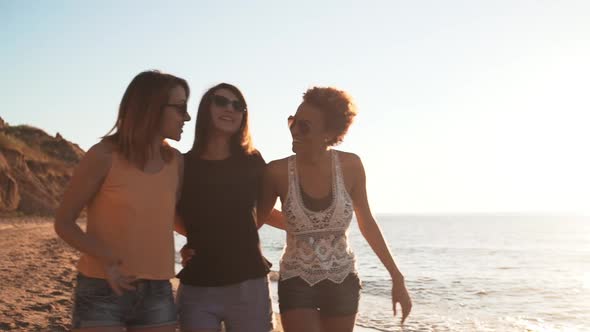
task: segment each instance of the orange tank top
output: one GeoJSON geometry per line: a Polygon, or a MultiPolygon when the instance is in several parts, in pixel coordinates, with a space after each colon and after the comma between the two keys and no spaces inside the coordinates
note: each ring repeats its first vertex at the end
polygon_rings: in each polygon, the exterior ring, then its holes
{"type": "MultiPolygon", "coordinates": [[[[163,280],[174,277],[174,264],[175,254],[173,232],[177,190],[179,183],[177,156],[158,172],[152,174],[141,171],[118,154],[113,151],[112,165],[100,189],[87,207],[87,234],[94,237],[113,251],[122,261],[121,269],[125,274],[144,279],[163,280]]],[[[105,278],[101,263],[91,255],[83,254],[78,263],[78,271],[89,277],[105,278]]]]}

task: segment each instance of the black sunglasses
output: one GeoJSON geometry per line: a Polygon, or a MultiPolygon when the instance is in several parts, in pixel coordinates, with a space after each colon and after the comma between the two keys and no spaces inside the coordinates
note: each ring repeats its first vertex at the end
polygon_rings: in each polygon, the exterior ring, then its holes
{"type": "Polygon", "coordinates": [[[177,112],[183,115],[187,114],[187,104],[164,104],[163,107],[170,107],[174,108],[177,112]]]}
{"type": "Polygon", "coordinates": [[[304,121],[297,121],[297,119],[293,116],[289,116],[288,119],[288,125],[290,130],[294,130],[293,129],[296,125],[301,135],[307,135],[310,131],[310,127],[308,123],[304,121]]]}
{"type": "Polygon", "coordinates": [[[223,96],[219,95],[213,95],[212,99],[214,104],[219,107],[225,107],[229,104],[231,104],[234,111],[239,112],[246,112],[246,106],[241,101],[237,100],[231,100],[223,96]]]}

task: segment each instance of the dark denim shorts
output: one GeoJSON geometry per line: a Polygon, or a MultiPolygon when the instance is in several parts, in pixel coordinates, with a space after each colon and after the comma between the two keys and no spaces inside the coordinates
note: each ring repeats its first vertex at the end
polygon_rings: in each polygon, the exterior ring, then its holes
{"type": "Polygon", "coordinates": [[[104,279],[90,278],[78,273],[76,286],[74,292],[74,303],[72,319],[72,329],[117,326],[138,328],[143,327],[155,327],[177,324],[177,313],[170,282],[166,280],[139,280],[133,283],[137,290],[127,291],[121,296],[117,296],[104,279]]]}
{"type": "Polygon", "coordinates": [[[321,315],[334,316],[342,316],[357,314],[361,287],[361,282],[356,273],[350,273],[342,283],[338,284],[328,280],[324,280],[312,286],[302,279],[298,277],[291,278],[286,280],[279,280],[278,287],[279,306],[281,314],[292,309],[302,309],[307,308],[319,310],[321,315]]]}

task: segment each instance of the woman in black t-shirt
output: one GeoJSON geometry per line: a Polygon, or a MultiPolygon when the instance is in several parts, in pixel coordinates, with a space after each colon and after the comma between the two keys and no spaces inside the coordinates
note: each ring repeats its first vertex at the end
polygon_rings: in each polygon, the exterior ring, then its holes
{"type": "MultiPolygon", "coordinates": [[[[181,282],[178,292],[181,331],[200,331],[219,330],[223,320],[227,331],[239,331],[266,332],[272,330],[272,314],[267,275],[270,265],[262,256],[256,224],[256,205],[258,188],[265,163],[259,152],[253,147],[248,125],[248,112],[245,100],[238,88],[224,82],[208,90],[202,97],[197,114],[194,146],[185,156],[185,165],[182,194],[177,209],[177,231],[187,236],[187,245],[193,255],[178,276],[181,282]]],[[[280,219],[280,215],[276,212],[272,219],[280,219]]]]}

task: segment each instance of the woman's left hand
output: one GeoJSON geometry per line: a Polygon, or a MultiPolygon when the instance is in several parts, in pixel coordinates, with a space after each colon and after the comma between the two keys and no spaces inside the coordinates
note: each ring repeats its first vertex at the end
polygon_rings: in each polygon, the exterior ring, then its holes
{"type": "Polygon", "coordinates": [[[181,258],[182,258],[181,263],[182,267],[186,267],[186,264],[187,266],[189,260],[196,254],[196,251],[195,250],[190,248],[186,245],[180,250],[181,258]]]}
{"type": "Polygon", "coordinates": [[[397,314],[397,303],[399,303],[401,307],[402,313],[401,323],[403,324],[406,319],[409,315],[411,311],[412,307],[412,302],[408,292],[405,285],[405,281],[401,278],[396,281],[393,281],[392,292],[392,298],[393,310],[394,318],[397,314]]]}

